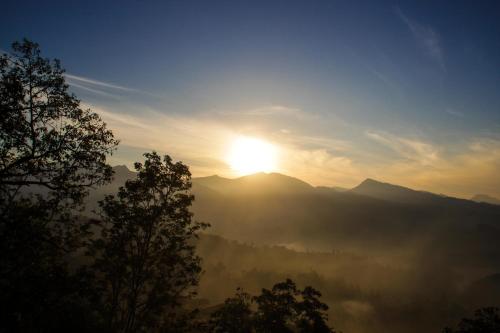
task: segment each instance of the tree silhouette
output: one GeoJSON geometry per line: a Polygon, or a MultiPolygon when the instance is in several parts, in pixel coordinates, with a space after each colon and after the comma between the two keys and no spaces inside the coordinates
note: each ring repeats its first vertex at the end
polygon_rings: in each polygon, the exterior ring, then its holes
{"type": "Polygon", "coordinates": [[[210,331],[216,333],[249,333],[253,332],[253,313],[251,309],[252,301],[251,296],[238,288],[235,297],[226,299],[222,308],[213,313],[209,323],[210,331]]]}
{"type": "Polygon", "coordinates": [[[144,164],[135,163],[137,178],[126,182],[125,186],[119,189],[117,196],[108,196],[100,203],[102,212],[101,234],[91,245],[91,254],[95,257],[96,283],[100,285],[103,303],[108,325],[110,331],[130,332],[149,331],[165,325],[165,314],[174,311],[183,297],[189,296],[192,287],[196,286],[201,269],[200,260],[195,254],[192,241],[198,230],[206,225],[193,221],[189,208],[194,198],[189,192],[191,186],[190,173],[187,166],[179,162],[173,163],[169,156],[160,157],[156,152],[144,154],[146,159],[144,164]]]}
{"type": "Polygon", "coordinates": [[[492,307],[487,307],[476,310],[472,319],[465,318],[461,320],[456,330],[449,328],[445,328],[442,333],[500,333],[500,317],[498,312],[498,308],[492,307]]]}
{"type": "Polygon", "coordinates": [[[209,326],[211,332],[241,333],[252,332],[266,333],[271,332],[289,333],[293,332],[310,333],[315,332],[319,333],[323,332],[328,333],[334,332],[327,324],[327,314],[328,306],[320,301],[321,293],[310,286],[302,290],[298,289],[292,280],[288,279],[283,282],[277,283],[270,289],[263,289],[260,295],[253,297],[239,290],[234,298],[227,299],[222,307],[212,314],[209,326]],[[256,311],[251,310],[254,303],[256,307],[256,311]]]}
{"type": "Polygon", "coordinates": [[[69,92],[59,61],[42,58],[38,44],[26,40],[12,44],[12,54],[0,55],[0,278],[0,326],[7,331],[58,331],[64,321],[60,315],[73,319],[72,326],[76,323],[75,313],[67,312],[82,306],[80,293],[83,289],[78,277],[70,272],[67,266],[69,258],[82,244],[81,237],[86,231],[87,226],[73,216],[73,209],[79,207],[89,188],[109,181],[112,173],[111,168],[106,162],[106,156],[113,151],[117,143],[98,115],[89,110],[81,110],[79,100],[69,92]]]}
{"type": "Polygon", "coordinates": [[[321,297],[321,293],[313,288],[309,286],[300,292],[303,301],[297,303],[296,308],[297,316],[296,325],[300,332],[307,333],[311,333],[332,332],[331,328],[328,327],[326,323],[327,319],[327,315],[325,313],[328,309],[327,305],[319,301],[319,297],[321,297]]]}
{"type": "Polygon", "coordinates": [[[38,44],[25,40],[21,43],[15,42],[12,46],[12,55],[3,54],[0,58],[0,192],[1,199],[0,212],[4,212],[12,201],[22,193],[21,188],[29,186],[44,191],[44,199],[51,198],[50,204],[56,205],[80,203],[90,186],[99,185],[109,181],[112,173],[111,167],[106,163],[106,156],[112,152],[117,144],[111,132],[96,113],[80,108],[80,102],[74,95],[69,93],[59,61],[42,58],[38,44]]]}
{"type": "Polygon", "coordinates": [[[275,284],[271,290],[263,289],[261,295],[255,297],[254,300],[257,304],[258,308],[256,315],[256,327],[259,332],[292,332],[291,326],[293,323],[295,315],[295,308],[297,304],[295,297],[299,294],[295,284],[289,278],[286,281],[275,284]]]}

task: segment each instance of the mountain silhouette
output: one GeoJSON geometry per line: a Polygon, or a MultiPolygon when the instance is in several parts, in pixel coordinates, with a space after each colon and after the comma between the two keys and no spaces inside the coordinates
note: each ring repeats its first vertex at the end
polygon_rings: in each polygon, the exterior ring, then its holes
{"type": "Polygon", "coordinates": [[[434,194],[429,192],[419,191],[397,185],[381,182],[368,178],[362,182],[362,183],[350,190],[353,193],[364,195],[384,200],[403,203],[418,204],[430,204],[438,202],[445,198],[441,195],[434,194]]]}
{"type": "Polygon", "coordinates": [[[213,176],[197,178],[193,178],[193,183],[196,184],[202,185],[222,194],[234,195],[235,194],[246,194],[285,193],[295,193],[308,192],[315,189],[307,183],[295,178],[277,173],[264,173],[262,172],[233,179],[224,178],[219,176],[213,176]]]}
{"type": "MultiPolygon", "coordinates": [[[[370,179],[366,180],[351,190],[343,191],[327,187],[315,187],[298,179],[277,173],[260,173],[232,179],[216,176],[194,178],[192,191],[196,198],[193,207],[195,218],[212,224],[209,232],[231,239],[258,244],[291,244],[295,247],[330,251],[334,248],[379,249],[390,250],[411,242],[441,235],[470,232],[477,233],[477,226],[498,226],[500,222],[500,207],[411,189],[370,179]]],[[[113,193],[135,174],[124,166],[114,167],[114,182],[90,194],[88,206],[93,209],[97,208],[97,201],[103,198],[105,194],[113,193]]],[[[455,240],[445,239],[446,244],[456,244],[455,240]]]]}
{"type": "Polygon", "coordinates": [[[478,202],[487,203],[495,205],[500,205],[500,199],[487,195],[483,194],[477,194],[470,199],[473,201],[478,202]]]}

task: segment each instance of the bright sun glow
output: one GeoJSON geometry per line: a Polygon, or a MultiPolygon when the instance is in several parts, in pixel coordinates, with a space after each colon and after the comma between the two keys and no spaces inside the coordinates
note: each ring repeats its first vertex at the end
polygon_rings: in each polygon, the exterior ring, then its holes
{"type": "Polygon", "coordinates": [[[268,172],[275,171],[276,169],[277,152],[276,147],[269,143],[256,138],[246,137],[238,137],[233,143],[228,158],[229,165],[234,171],[241,175],[245,175],[260,172],[268,172]]]}

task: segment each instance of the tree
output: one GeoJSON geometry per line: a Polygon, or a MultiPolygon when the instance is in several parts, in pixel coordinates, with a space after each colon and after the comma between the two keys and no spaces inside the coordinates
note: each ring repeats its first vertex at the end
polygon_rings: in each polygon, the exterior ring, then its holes
{"type": "Polygon", "coordinates": [[[296,331],[304,333],[313,332],[333,332],[326,324],[328,306],[318,300],[322,293],[308,286],[303,290],[298,289],[292,280],[288,279],[285,281],[274,285],[271,290],[263,289],[261,295],[255,297],[254,299],[258,307],[256,314],[256,327],[258,332],[292,332],[296,331]]]}
{"type": "Polygon", "coordinates": [[[110,180],[112,169],[106,162],[106,158],[115,148],[117,142],[98,115],[90,110],[83,110],[78,99],[69,93],[59,61],[42,58],[38,44],[26,40],[12,44],[12,54],[0,55],[0,278],[0,331],[56,331],[64,328],[56,326],[64,321],[59,316],[63,313],[75,323],[75,312],[68,314],[70,310],[81,306],[81,285],[77,276],[68,270],[67,260],[81,245],[81,237],[87,226],[73,216],[72,209],[80,207],[84,197],[90,187],[102,184],[110,180]]]}
{"type": "Polygon", "coordinates": [[[38,44],[25,40],[21,43],[17,42],[12,44],[12,55],[4,54],[0,56],[0,211],[3,215],[11,203],[23,193],[22,188],[30,187],[35,192],[42,193],[45,200],[55,206],[80,204],[89,187],[100,185],[109,181],[112,174],[111,168],[106,162],[107,155],[112,153],[118,143],[97,114],[88,109],[82,109],[77,98],[68,92],[68,86],[65,82],[64,73],[59,61],[42,58],[38,44]]]}
{"type": "Polygon", "coordinates": [[[261,333],[274,332],[289,333],[293,332],[310,333],[331,333],[335,332],[327,325],[327,305],[319,301],[320,292],[311,287],[307,287],[302,290],[298,289],[292,280],[288,279],[283,282],[277,283],[270,289],[263,289],[260,295],[252,297],[238,289],[236,297],[227,299],[221,308],[212,314],[209,326],[212,333],[240,333],[257,332],[261,333]],[[254,303],[256,307],[256,311],[251,310],[254,303]]]}
{"type": "Polygon", "coordinates": [[[135,163],[137,178],[126,182],[124,187],[120,188],[117,196],[108,196],[100,204],[102,212],[102,221],[98,223],[101,229],[100,235],[91,247],[91,255],[95,258],[96,283],[101,286],[102,301],[107,320],[109,332],[122,332],[155,331],[161,326],[165,326],[166,314],[174,312],[183,298],[189,296],[193,287],[197,285],[201,270],[199,257],[195,255],[192,241],[198,231],[207,225],[192,221],[192,215],[189,209],[194,198],[189,192],[191,186],[190,173],[187,166],[179,162],[174,163],[169,156],[160,157],[156,152],[144,154],[146,159],[144,163],[135,163]]]}
{"type": "Polygon", "coordinates": [[[330,308],[326,304],[319,301],[319,297],[321,297],[321,293],[313,288],[309,286],[300,292],[303,301],[297,303],[296,308],[298,315],[296,321],[296,325],[300,332],[307,333],[311,333],[332,332],[331,328],[327,326],[327,316],[325,312],[330,308]]]}
{"type": "Polygon", "coordinates": [[[472,319],[465,318],[458,324],[458,328],[454,330],[450,328],[445,328],[442,333],[500,333],[500,316],[498,312],[498,308],[492,307],[487,307],[476,310],[472,319]]]}
{"type": "Polygon", "coordinates": [[[266,289],[262,289],[261,295],[255,297],[254,300],[257,304],[258,308],[256,315],[256,327],[259,332],[275,332],[279,333],[292,332],[291,326],[295,315],[295,308],[297,304],[295,297],[299,293],[294,282],[288,279],[286,281],[275,284],[270,290],[266,289]]]}
{"type": "Polygon", "coordinates": [[[253,313],[251,309],[252,299],[250,295],[238,288],[235,297],[226,299],[223,306],[212,314],[209,324],[210,332],[217,333],[251,333],[253,329],[253,313]]]}

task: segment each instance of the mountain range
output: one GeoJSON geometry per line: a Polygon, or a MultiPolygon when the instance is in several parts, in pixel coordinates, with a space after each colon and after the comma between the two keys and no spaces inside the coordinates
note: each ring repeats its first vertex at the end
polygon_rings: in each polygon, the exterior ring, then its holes
{"type": "MultiPolygon", "coordinates": [[[[460,230],[471,230],[475,233],[478,229],[493,228],[496,233],[500,225],[500,206],[414,190],[400,186],[367,179],[354,188],[342,190],[326,187],[315,187],[299,179],[276,173],[258,173],[233,179],[216,176],[193,178],[192,191],[196,197],[193,207],[195,218],[211,224],[210,232],[227,238],[252,243],[269,245],[278,244],[294,248],[327,251],[340,248],[361,249],[373,248],[390,250],[403,244],[434,237],[438,234],[460,230]]],[[[89,207],[93,209],[97,207],[96,202],[106,194],[113,193],[128,179],[134,177],[134,173],[124,166],[114,167],[115,175],[112,183],[100,188],[91,195],[89,207]]]]}

